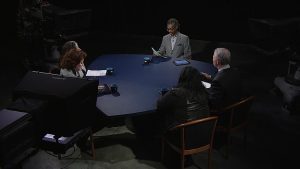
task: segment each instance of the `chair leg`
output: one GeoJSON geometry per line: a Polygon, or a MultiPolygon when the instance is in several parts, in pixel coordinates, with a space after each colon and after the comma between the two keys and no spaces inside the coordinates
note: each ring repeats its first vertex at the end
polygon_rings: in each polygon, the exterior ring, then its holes
{"type": "Polygon", "coordinates": [[[244,148],[246,151],[247,139],[247,125],[244,129],[244,148]]]}
{"type": "Polygon", "coordinates": [[[90,135],[91,147],[92,158],[94,161],[96,157],[95,153],[94,140],[93,133],[91,129],[90,131],[90,135]]]}
{"type": "Polygon", "coordinates": [[[164,159],[164,155],[165,143],[163,137],[161,140],[161,159],[162,163],[164,159]]]}
{"type": "Polygon", "coordinates": [[[184,163],[185,157],[183,153],[179,154],[181,155],[181,169],[184,169],[184,163]]]}
{"type": "Polygon", "coordinates": [[[211,147],[208,151],[208,169],[211,169],[211,149],[212,151],[211,147]]]}
{"type": "Polygon", "coordinates": [[[58,154],[58,159],[61,160],[62,158],[61,154],[59,152],[58,154]]]}
{"type": "MultiPolygon", "coordinates": [[[[60,144],[58,140],[59,138],[60,137],[54,136],[56,144],[59,145],[60,144]]],[[[58,154],[58,159],[61,160],[62,158],[61,154],[59,152],[58,154]]]]}
{"type": "Polygon", "coordinates": [[[225,148],[226,146],[225,150],[226,148],[225,153],[225,158],[228,159],[229,157],[229,147],[231,143],[231,136],[229,133],[227,137],[227,142],[225,148]]]}

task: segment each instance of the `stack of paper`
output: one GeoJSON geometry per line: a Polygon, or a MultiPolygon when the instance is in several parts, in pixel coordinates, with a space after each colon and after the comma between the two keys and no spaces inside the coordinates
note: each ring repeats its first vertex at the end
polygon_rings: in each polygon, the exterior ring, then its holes
{"type": "Polygon", "coordinates": [[[106,76],[107,70],[87,70],[86,76],[106,76]]]}

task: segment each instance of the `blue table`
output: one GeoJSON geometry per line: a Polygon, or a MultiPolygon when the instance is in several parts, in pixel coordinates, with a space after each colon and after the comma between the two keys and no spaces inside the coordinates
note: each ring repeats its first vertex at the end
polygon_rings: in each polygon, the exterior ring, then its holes
{"type": "Polygon", "coordinates": [[[97,100],[97,108],[99,109],[108,116],[127,115],[138,113],[153,112],[156,108],[156,102],[160,95],[160,88],[170,88],[176,86],[182,68],[186,66],[192,66],[203,72],[206,72],[210,74],[215,74],[217,70],[210,64],[198,61],[191,60],[189,65],[176,66],[173,62],[176,58],[170,57],[166,59],[159,57],[153,57],[151,64],[144,64],[144,57],[152,57],[152,55],[132,54],[106,54],[108,55],[103,55],[95,59],[87,68],[91,70],[102,70],[108,67],[114,68],[114,74],[101,77],[99,77],[99,84],[117,84],[118,88],[119,96],[115,96],[110,94],[99,96],[97,100]]]}

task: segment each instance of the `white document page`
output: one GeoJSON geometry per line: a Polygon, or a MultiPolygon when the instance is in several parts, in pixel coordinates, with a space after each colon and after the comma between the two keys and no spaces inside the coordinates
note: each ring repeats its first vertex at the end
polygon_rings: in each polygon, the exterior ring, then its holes
{"type": "Polygon", "coordinates": [[[152,48],[153,54],[154,56],[158,56],[163,58],[167,58],[167,57],[162,55],[152,47],[151,50],[152,48]]]}
{"type": "Polygon", "coordinates": [[[106,76],[106,74],[107,70],[87,70],[86,76],[106,76]]]}
{"type": "Polygon", "coordinates": [[[210,88],[211,86],[211,84],[207,82],[202,81],[202,85],[203,84],[205,88],[210,88]]]}
{"type": "Polygon", "coordinates": [[[160,56],[162,55],[158,52],[152,47],[151,49],[152,49],[154,55],[156,56],[160,56]]]}
{"type": "MultiPolygon", "coordinates": [[[[46,138],[55,140],[54,135],[52,134],[47,134],[43,137],[46,138]]],[[[63,141],[67,139],[67,137],[59,137],[58,139],[59,141],[63,141]]]]}

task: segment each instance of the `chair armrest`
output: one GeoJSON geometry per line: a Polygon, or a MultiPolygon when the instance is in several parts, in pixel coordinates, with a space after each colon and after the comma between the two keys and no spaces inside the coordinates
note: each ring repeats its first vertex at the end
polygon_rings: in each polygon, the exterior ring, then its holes
{"type": "Polygon", "coordinates": [[[189,126],[199,123],[207,121],[214,119],[216,119],[219,117],[215,116],[210,116],[203,118],[199,119],[186,122],[175,126],[168,130],[171,131],[181,128],[188,126],[189,126]]]}

